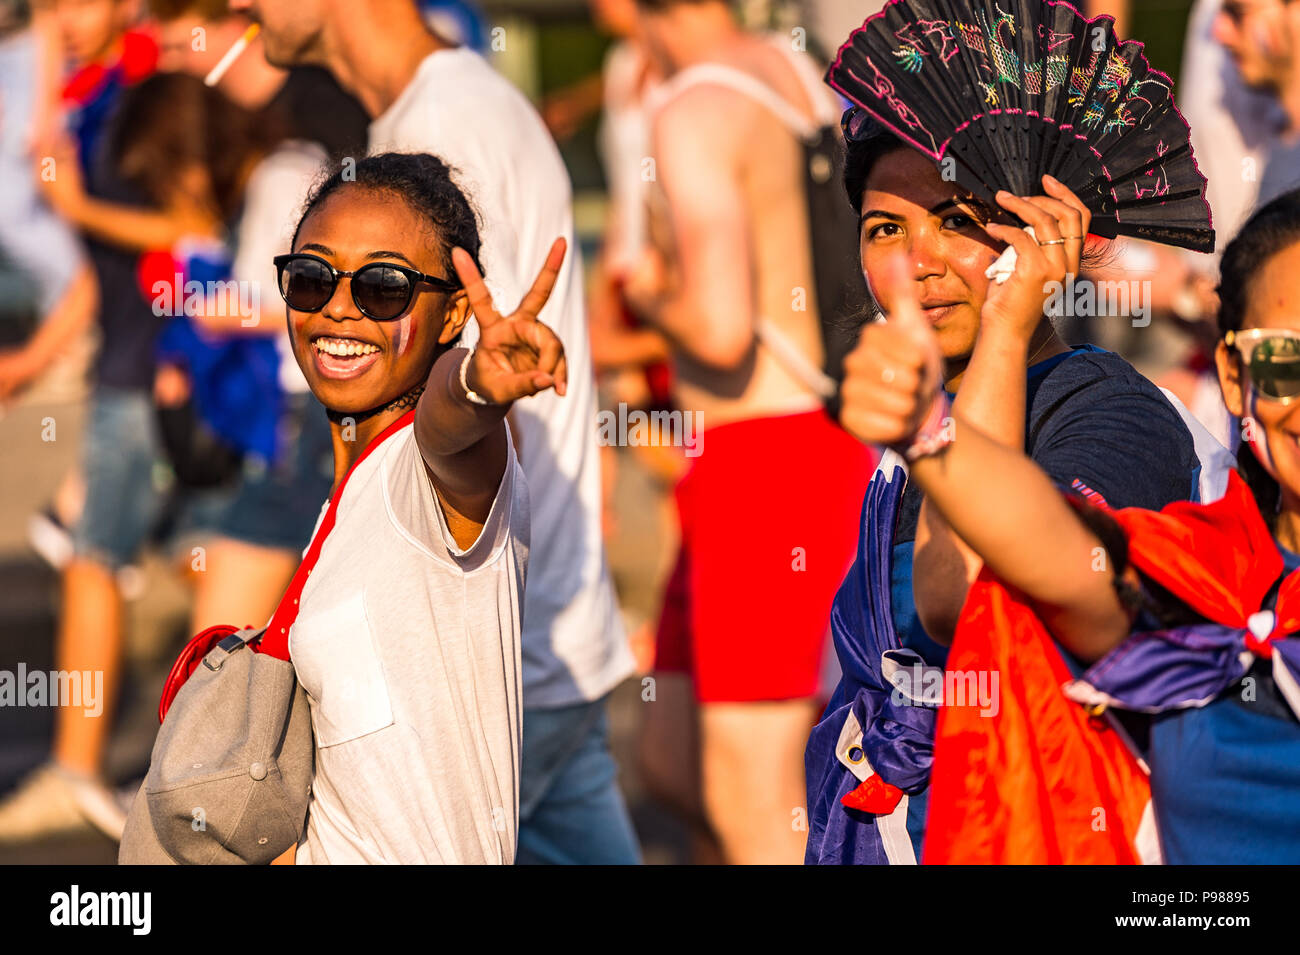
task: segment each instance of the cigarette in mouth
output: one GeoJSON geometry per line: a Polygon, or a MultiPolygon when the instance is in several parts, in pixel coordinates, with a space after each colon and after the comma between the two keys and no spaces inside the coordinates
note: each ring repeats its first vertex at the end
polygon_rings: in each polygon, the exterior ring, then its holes
{"type": "Polygon", "coordinates": [[[260,31],[260,24],[252,23],[224,55],[204,79],[205,86],[212,87],[219,83],[236,59],[244,52],[260,31]]]}

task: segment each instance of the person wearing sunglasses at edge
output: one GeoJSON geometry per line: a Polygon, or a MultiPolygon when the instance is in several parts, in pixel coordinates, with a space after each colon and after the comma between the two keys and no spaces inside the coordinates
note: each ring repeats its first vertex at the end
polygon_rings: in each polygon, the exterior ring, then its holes
{"type": "Polygon", "coordinates": [[[322,545],[288,634],[267,633],[262,651],[289,657],[309,698],[315,742],[315,776],[297,863],[512,863],[515,855],[521,725],[520,626],[529,539],[528,496],[504,416],[514,400],[551,388],[564,395],[568,371],[561,342],[537,316],[551,293],[566,249],[560,238],[514,314],[497,314],[479,269],[480,240],[474,213],[443,162],[428,154],[387,154],[361,159],[353,172],[337,171],[311,195],[288,254],[275,257],[293,351],[313,393],[329,411],[335,454],[336,521],[322,545]],[[482,331],[474,351],[456,347],[471,310],[482,331]]]}
{"type": "MultiPolygon", "coordinates": [[[[1090,668],[1065,691],[1075,702],[1147,714],[1151,798],[1164,861],[1176,864],[1257,864],[1300,859],[1300,575],[1300,463],[1295,412],[1300,391],[1300,295],[1293,278],[1300,265],[1300,191],[1291,191],[1256,212],[1224,251],[1221,268],[1216,365],[1225,403],[1242,424],[1242,445],[1224,497],[1210,504],[1174,503],[1158,513],[1140,509],[1110,510],[1101,499],[1066,498],[1043,467],[995,438],[954,404],[951,435],[911,465],[911,477],[938,512],[1039,619],[1059,645],[1090,668]],[[1099,566],[1094,557],[1100,545],[1111,558],[1099,566]],[[984,490],[977,501],[964,490],[974,484],[984,490]]],[[[881,364],[897,369],[893,384],[884,383],[861,363],[845,424],[861,439],[908,447],[931,408],[947,402],[929,369],[940,361],[940,345],[911,305],[900,296],[877,342],[881,364]]],[[[960,761],[948,762],[942,725],[935,772],[947,785],[969,769],[960,761]]]]}
{"type": "MultiPolygon", "coordinates": [[[[846,190],[860,217],[860,258],[874,302],[887,317],[907,298],[915,296],[941,362],[941,385],[962,417],[991,441],[1028,456],[1059,486],[1102,496],[1113,506],[1159,508],[1173,501],[1217,497],[1226,481],[1226,451],[1200,462],[1197,447],[1218,448],[1199,425],[1119,356],[1091,345],[1071,347],[1058,337],[1046,312],[1047,289],[1080,271],[1090,218],[1087,208],[1066,186],[1045,175],[1040,196],[997,195],[998,209],[990,209],[941,176],[937,164],[896,137],[857,106],[844,113],[846,190]],[[1010,243],[1020,256],[1010,279],[998,285],[985,272],[1010,243]],[[1011,218],[1034,228],[1036,240],[1011,218]]],[[[930,785],[936,709],[919,703],[918,688],[900,690],[899,671],[941,674],[955,627],[982,560],[926,497],[926,485],[908,480],[902,459],[886,454],[868,488],[863,507],[857,557],[835,600],[831,629],[843,675],[805,750],[809,819],[806,863],[912,864],[920,860],[930,785]]],[[[846,367],[841,423],[864,441],[899,411],[900,394],[919,387],[920,378],[891,360],[898,332],[886,321],[866,325],[846,367]]],[[[965,501],[984,514],[1000,476],[961,482],[965,501]]],[[[1040,533],[1056,532],[1046,520],[1035,523],[1040,533]]]]}

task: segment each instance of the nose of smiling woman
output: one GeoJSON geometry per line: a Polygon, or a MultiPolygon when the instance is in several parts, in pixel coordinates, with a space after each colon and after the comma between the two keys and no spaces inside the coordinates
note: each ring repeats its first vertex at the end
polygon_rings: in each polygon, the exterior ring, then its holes
{"type": "Polygon", "coordinates": [[[359,320],[363,318],[352,297],[351,276],[340,276],[337,281],[332,296],[321,311],[324,316],[334,321],[353,320],[359,320]]]}

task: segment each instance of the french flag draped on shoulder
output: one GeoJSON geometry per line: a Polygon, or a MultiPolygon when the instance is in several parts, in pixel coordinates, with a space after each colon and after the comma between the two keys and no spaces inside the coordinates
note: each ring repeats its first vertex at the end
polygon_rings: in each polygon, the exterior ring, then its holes
{"type": "Polygon", "coordinates": [[[1154,714],[1205,707],[1260,663],[1267,664],[1286,703],[1300,719],[1300,572],[1286,573],[1283,559],[1247,488],[1236,474],[1229,474],[1225,496],[1211,504],[1176,502],[1157,512],[1133,508],[1110,512],[1126,535],[1129,561],[1141,574],[1182,604],[1191,623],[1159,628],[1144,614],[1130,636],[1074,680],[1061,653],[1033,613],[986,571],[971,591],[949,657],[949,667],[998,667],[1017,678],[1002,680],[1004,693],[997,717],[990,720],[963,708],[944,708],[938,719],[925,862],[955,863],[1138,862],[1158,857],[1144,764],[1131,750],[1106,711],[1119,709],[1154,714]]]}

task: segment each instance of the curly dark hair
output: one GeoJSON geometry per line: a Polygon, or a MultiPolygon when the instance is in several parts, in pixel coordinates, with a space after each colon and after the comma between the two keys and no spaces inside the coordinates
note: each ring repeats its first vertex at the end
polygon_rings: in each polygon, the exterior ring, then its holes
{"type": "Polygon", "coordinates": [[[448,277],[456,276],[450,253],[458,246],[468,252],[481,274],[485,274],[480,259],[481,243],[477,216],[468,198],[452,179],[452,168],[440,159],[427,153],[404,153],[390,152],[364,158],[354,163],[346,157],[336,171],[314,188],[307,201],[294,232],[292,245],[295,249],[302,225],[320,203],[342,188],[352,185],[398,196],[431,224],[441,245],[441,263],[448,277]]]}

